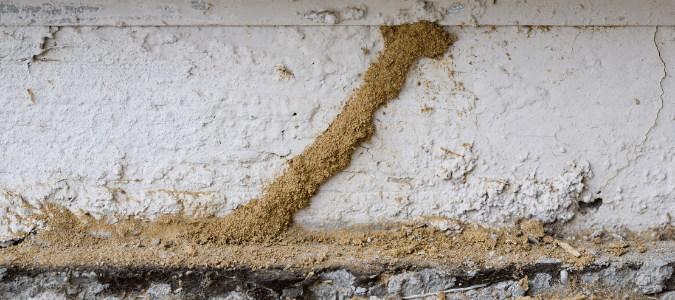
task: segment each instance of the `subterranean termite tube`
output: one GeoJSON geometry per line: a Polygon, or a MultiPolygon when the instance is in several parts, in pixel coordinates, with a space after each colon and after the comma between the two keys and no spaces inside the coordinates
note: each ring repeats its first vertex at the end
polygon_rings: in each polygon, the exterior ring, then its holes
{"type": "Polygon", "coordinates": [[[380,30],[384,40],[384,49],[379,53],[377,61],[371,64],[365,74],[362,84],[353,91],[346,106],[332,122],[328,128],[301,154],[289,160],[287,171],[278,177],[266,190],[262,197],[251,201],[225,217],[210,219],[193,234],[200,242],[215,241],[223,243],[237,243],[247,241],[257,241],[274,236],[284,231],[292,224],[294,213],[309,205],[311,197],[317,193],[320,185],[330,177],[348,166],[353,152],[359,144],[369,139],[375,132],[372,120],[376,110],[390,99],[397,97],[405,81],[405,77],[413,62],[422,57],[434,58],[446,52],[454,40],[454,36],[444,30],[440,25],[425,21],[415,23],[393,26],[382,26],[380,30]]]}

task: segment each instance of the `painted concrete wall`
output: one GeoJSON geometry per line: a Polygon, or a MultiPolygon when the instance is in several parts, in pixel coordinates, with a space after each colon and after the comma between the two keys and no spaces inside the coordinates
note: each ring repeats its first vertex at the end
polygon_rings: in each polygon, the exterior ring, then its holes
{"type": "Polygon", "coordinates": [[[64,26],[82,25],[105,26],[173,26],[178,25],[203,26],[212,25],[221,26],[322,25],[368,25],[397,24],[424,19],[446,25],[542,25],[569,26],[610,25],[621,26],[666,26],[675,25],[675,8],[671,0],[570,0],[566,1],[546,0],[451,0],[429,1],[407,0],[373,0],[369,1],[353,0],[256,0],[234,1],[196,0],[88,0],[84,1],[4,0],[0,2],[0,23],[7,25],[41,25],[64,26]]]}
{"type": "MultiPolygon", "coordinates": [[[[58,4],[62,11],[45,15],[44,7],[54,4],[0,2],[0,240],[9,240],[43,228],[33,213],[39,214],[45,203],[55,203],[79,212],[112,219],[131,215],[151,219],[163,214],[182,213],[195,216],[225,215],[258,195],[284,169],[284,161],[302,152],[323,131],[344,105],[349,94],[383,45],[377,26],[243,26],[233,20],[210,24],[219,14],[203,14],[187,23],[210,26],[72,26],[81,25],[118,25],[123,15],[95,15],[121,9],[94,1],[77,7],[99,7],[99,10],[78,10],[74,4],[58,4]],[[31,12],[29,6],[41,5],[43,9],[31,12]]],[[[672,223],[670,216],[675,214],[675,28],[666,17],[675,5],[666,1],[641,6],[638,11],[619,6],[612,15],[625,15],[623,27],[511,26],[513,20],[522,20],[519,24],[547,25],[539,14],[515,10],[523,5],[513,2],[499,12],[487,8],[482,16],[505,21],[500,26],[447,26],[459,38],[441,60],[422,59],[412,69],[399,97],[375,114],[377,134],[354,153],[350,167],[327,181],[310,206],[296,215],[296,223],[318,228],[442,216],[491,226],[510,224],[515,217],[565,223],[566,230],[625,227],[636,230],[672,223]]],[[[472,4],[463,2],[441,3],[402,2],[398,6],[421,9],[417,15],[383,15],[376,19],[371,7],[360,20],[369,25],[438,18],[451,23],[453,13],[466,17],[466,13],[448,9],[459,3],[471,12],[472,4]]],[[[589,20],[601,20],[610,4],[556,9],[562,16],[553,25],[587,25],[589,20]]],[[[182,5],[176,14],[186,14],[202,1],[183,2],[141,1],[151,13],[161,14],[163,5],[182,5]]],[[[294,25],[297,15],[291,14],[285,25],[294,25]]],[[[539,11],[554,5],[541,1],[539,11]]],[[[162,20],[137,18],[156,24],[162,20]]]]}

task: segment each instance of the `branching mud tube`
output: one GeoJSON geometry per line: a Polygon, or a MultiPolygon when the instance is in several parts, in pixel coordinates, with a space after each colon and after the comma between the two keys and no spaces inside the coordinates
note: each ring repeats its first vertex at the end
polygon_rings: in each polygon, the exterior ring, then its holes
{"type": "Polygon", "coordinates": [[[384,26],[380,28],[384,41],[384,50],[379,53],[377,61],[372,64],[365,74],[363,83],[353,91],[346,106],[323,133],[301,154],[288,161],[288,170],[271,184],[261,198],[251,200],[248,204],[239,208],[233,213],[223,218],[215,218],[207,221],[192,235],[202,242],[213,241],[235,243],[246,241],[257,241],[274,236],[286,230],[292,223],[294,213],[309,205],[311,197],[318,192],[320,184],[336,173],[348,166],[353,152],[360,143],[369,139],[375,132],[372,120],[375,111],[388,100],[397,97],[405,81],[406,75],[412,64],[421,57],[435,58],[445,53],[454,40],[454,36],[447,32],[438,24],[423,21],[418,23],[393,26],[384,26]]]}

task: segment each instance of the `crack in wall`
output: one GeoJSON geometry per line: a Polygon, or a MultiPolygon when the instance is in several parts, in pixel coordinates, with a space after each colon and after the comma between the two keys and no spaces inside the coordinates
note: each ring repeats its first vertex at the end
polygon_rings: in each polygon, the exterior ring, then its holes
{"type": "Polygon", "coordinates": [[[631,152],[630,151],[626,153],[627,164],[619,169],[612,177],[608,179],[602,187],[601,190],[603,190],[608,186],[610,182],[617,178],[621,173],[624,170],[629,167],[631,163],[635,163],[639,157],[638,151],[642,151],[646,142],[648,139],[649,135],[656,126],[661,112],[664,106],[664,99],[665,91],[663,87],[663,83],[665,79],[668,75],[666,65],[657,42],[657,35],[659,31],[659,26],[655,26],[655,29],[653,39],[654,45],[658,55],[659,60],[660,60],[663,67],[663,75],[659,82],[659,86],[662,93],[659,96],[660,106],[656,113],[656,115],[653,123],[645,134],[643,140],[638,144],[634,146],[632,152],[634,156],[632,160],[629,156],[631,152]]]}
{"type": "Polygon", "coordinates": [[[668,76],[665,62],[662,56],[661,51],[656,40],[658,31],[659,31],[659,27],[657,26],[654,33],[654,44],[658,54],[658,56],[663,66],[663,75],[660,81],[659,80],[659,85],[661,92],[659,96],[660,102],[661,104],[656,114],[656,117],[653,124],[649,129],[645,135],[644,140],[637,146],[643,147],[648,138],[648,137],[652,130],[657,124],[660,113],[664,106],[664,98],[665,92],[663,87],[663,83],[667,76],[668,76]]]}

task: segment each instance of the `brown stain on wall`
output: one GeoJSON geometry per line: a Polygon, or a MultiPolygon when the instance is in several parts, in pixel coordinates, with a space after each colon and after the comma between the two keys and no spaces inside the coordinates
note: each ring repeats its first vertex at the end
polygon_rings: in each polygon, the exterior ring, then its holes
{"type": "Polygon", "coordinates": [[[190,235],[200,242],[238,243],[244,241],[256,241],[284,232],[292,223],[294,213],[309,205],[311,197],[317,193],[320,185],[333,175],[343,169],[349,164],[352,153],[360,143],[368,140],[375,132],[373,121],[373,113],[388,100],[397,97],[405,81],[405,77],[413,62],[422,57],[433,58],[444,54],[455,38],[439,25],[430,22],[422,21],[417,23],[394,26],[384,26],[379,29],[384,39],[384,50],[379,53],[378,60],[372,64],[366,72],[361,86],[354,91],[347,105],[324,132],[301,154],[289,160],[287,172],[276,179],[261,198],[255,199],[226,217],[208,219],[200,226],[196,227],[190,235]]]}

